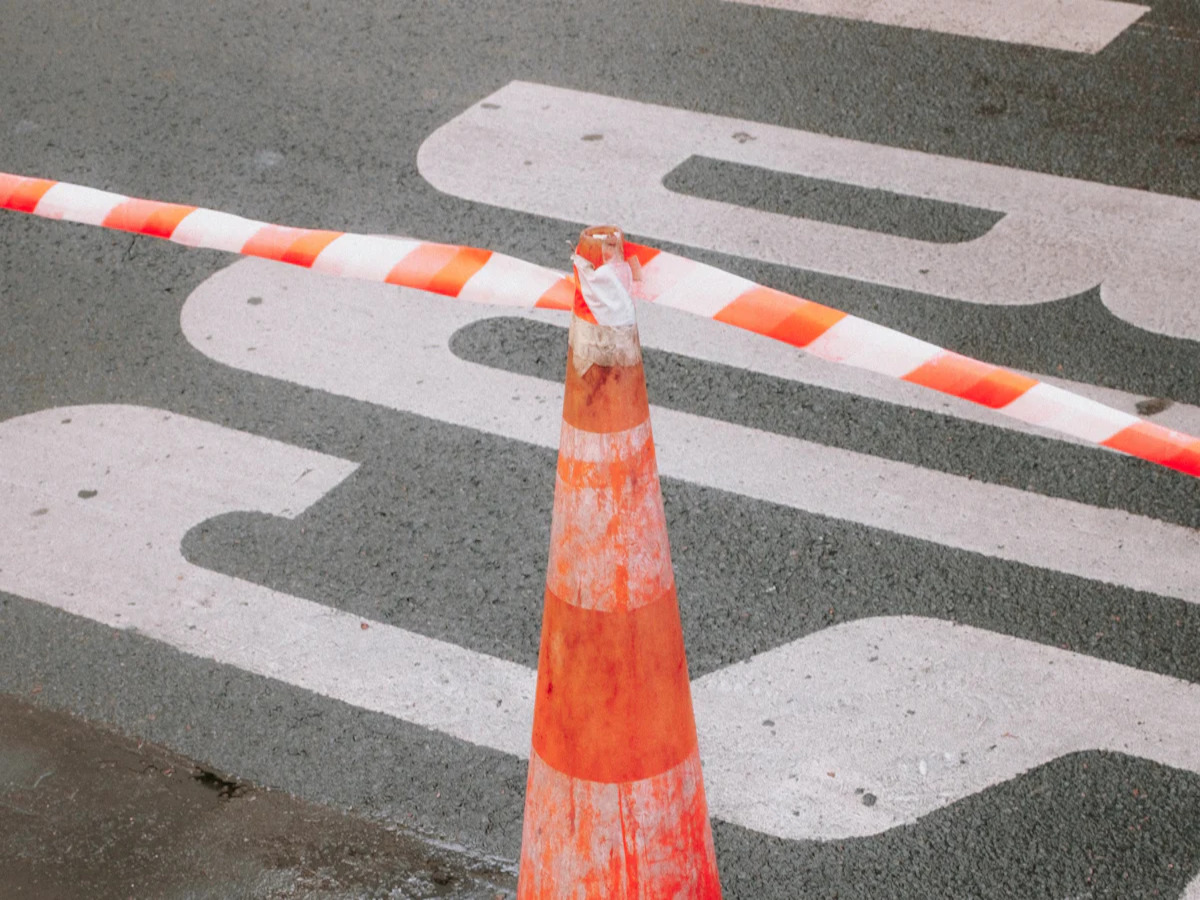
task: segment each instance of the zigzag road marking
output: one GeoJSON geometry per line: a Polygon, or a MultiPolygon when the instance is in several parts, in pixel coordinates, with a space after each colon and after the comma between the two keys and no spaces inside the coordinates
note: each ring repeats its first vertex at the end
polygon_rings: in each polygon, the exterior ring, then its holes
{"type": "MultiPolygon", "coordinates": [[[[652,415],[662,475],[992,556],[1195,602],[1200,600],[1195,574],[1200,564],[1200,545],[1193,530],[1146,517],[1030,493],[656,407],[652,415]]],[[[562,397],[561,385],[483,367],[457,358],[448,349],[449,338],[458,328],[488,316],[489,311],[460,303],[427,304],[418,293],[318,279],[271,264],[246,259],[216,274],[194,290],[180,314],[184,335],[202,353],[237,368],[545,447],[557,447],[562,397]],[[396,335],[406,335],[407,353],[396,350],[396,335]]]]}
{"type": "MultiPolygon", "coordinates": [[[[137,406],[92,406],[48,410],[0,423],[0,589],[114,627],[131,629],[190,654],[215,660],[514,755],[528,755],[535,674],[532,669],[190,565],[182,557],[179,544],[188,529],[215,515],[241,509],[294,517],[354,472],[355,464],[200,421],[137,406]]],[[[831,628],[696,680],[694,694],[713,815],[732,823],[784,838],[831,838],[879,833],[1075,750],[1109,748],[1200,773],[1200,750],[1189,727],[1200,715],[1200,686],[1010,637],[929,619],[883,617],[831,628]],[[867,807],[860,791],[872,793],[878,801],[867,807]]]]}

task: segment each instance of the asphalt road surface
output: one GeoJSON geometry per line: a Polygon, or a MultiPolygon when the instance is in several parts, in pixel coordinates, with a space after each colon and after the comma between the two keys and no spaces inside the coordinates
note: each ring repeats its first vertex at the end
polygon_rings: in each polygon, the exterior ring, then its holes
{"type": "MultiPolygon", "coordinates": [[[[580,227],[611,219],[636,238],[988,361],[1035,374],[1196,435],[1200,424],[1200,8],[1194,0],[994,7],[817,2],[559,3],[28,3],[0,2],[0,170],[222,210],[269,222],[484,246],[561,270],[580,227]]],[[[115,232],[1,213],[0,242],[0,690],[157,743],[235,777],[370,816],[505,862],[517,858],[565,350],[563,320],[347,281],[115,232]]],[[[648,306],[639,315],[719,865],[729,898],[1200,898],[1200,481],[1160,467],[1026,427],[915,387],[812,360],[782,345],[648,306]]]]}

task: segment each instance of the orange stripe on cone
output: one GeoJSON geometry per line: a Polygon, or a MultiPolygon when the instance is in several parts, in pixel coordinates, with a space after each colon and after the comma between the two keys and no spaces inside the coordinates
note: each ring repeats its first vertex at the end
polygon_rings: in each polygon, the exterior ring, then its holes
{"type": "Polygon", "coordinates": [[[588,432],[616,432],[632,428],[648,418],[648,406],[644,370],[640,359],[635,366],[591,366],[584,372],[579,372],[573,347],[569,347],[563,418],[570,425],[588,432]]]}
{"type": "MultiPolygon", "coordinates": [[[[635,326],[604,327],[577,317],[572,324],[539,663],[518,892],[519,898],[720,898],[720,891],[700,765],[685,654],[652,439],[643,371],[635,326]]],[[[579,253],[597,266],[604,261],[585,231],[579,253]]]]}
{"type": "Polygon", "coordinates": [[[533,748],[547,764],[584,780],[611,783],[636,781],[661,773],[681,763],[697,747],[692,705],[677,602],[673,588],[657,600],[624,614],[581,608],[546,592],[539,670],[543,681],[536,698],[533,748]]]}

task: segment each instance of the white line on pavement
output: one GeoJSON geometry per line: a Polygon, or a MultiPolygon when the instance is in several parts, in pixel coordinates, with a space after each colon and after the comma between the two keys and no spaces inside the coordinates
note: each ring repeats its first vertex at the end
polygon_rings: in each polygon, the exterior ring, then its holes
{"type": "Polygon", "coordinates": [[[959,0],[732,0],[744,4],[963,36],[1084,53],[1097,53],[1149,10],[1148,6],[1104,0],[959,0]]]}
{"type": "Polygon", "coordinates": [[[878,617],[828,629],[697,679],[693,688],[713,809],[738,808],[739,824],[782,837],[830,839],[875,833],[903,824],[1065,754],[1092,749],[1116,751],[1192,771],[1200,771],[1200,744],[1195,741],[1193,724],[1200,713],[1200,686],[1028,641],[942,621],[915,617],[878,617]]]}
{"type": "MultiPolygon", "coordinates": [[[[982,554],[1199,603],[1200,543],[1194,530],[1129,513],[1041,495],[656,407],[652,418],[662,475],[982,554]]],[[[384,286],[348,284],[256,260],[242,260],[208,279],[187,299],[181,316],[184,335],[202,353],[237,368],[545,447],[557,447],[562,397],[561,385],[465,362],[449,352],[448,339],[458,328],[494,314],[483,308],[384,286]]]]}
{"type": "Polygon", "coordinates": [[[1169,196],[595,94],[513,81],[436,130],[418,150],[418,169],[433,186],[453,196],[566,221],[620,223],[626,233],[971,303],[1016,306],[1057,301],[1100,287],[1100,299],[1114,315],[1140,328],[1176,337],[1200,340],[1200,305],[1195,301],[1200,274],[1200,201],[1169,196]],[[674,192],[663,183],[669,174],[693,156],[1004,214],[983,236],[959,242],[926,241],[873,230],[869,216],[858,228],[674,192]]]}
{"type": "Polygon", "coordinates": [[[132,629],[182,650],[511,753],[523,753],[529,741],[533,687],[526,668],[376,622],[364,630],[359,617],[192,565],[181,556],[180,543],[189,529],[217,515],[242,509],[293,518],[353,473],[354,463],[181,416],[140,407],[93,406],[49,410],[0,423],[0,588],[115,627],[132,629]]]}
{"type": "MultiPolygon", "coordinates": [[[[179,544],[189,529],[213,516],[241,509],[294,517],[353,473],[354,464],[189,418],[138,407],[93,406],[48,410],[0,423],[0,589],[112,627],[130,629],[183,651],[517,756],[529,753],[535,673],[526,667],[197,567],[182,558],[179,544]]],[[[783,838],[826,839],[874,834],[908,822],[1070,752],[1096,748],[1121,752],[1200,772],[1200,750],[1191,725],[1200,718],[1200,686],[1031,642],[931,619],[885,616],[830,628],[700,678],[693,688],[711,812],[726,821],[783,838]]]]}

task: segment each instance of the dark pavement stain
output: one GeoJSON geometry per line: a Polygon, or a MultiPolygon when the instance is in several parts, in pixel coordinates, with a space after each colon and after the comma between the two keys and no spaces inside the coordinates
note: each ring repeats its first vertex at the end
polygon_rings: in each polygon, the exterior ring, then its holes
{"type": "Polygon", "coordinates": [[[215,792],[219,800],[228,800],[244,796],[249,792],[249,786],[234,779],[219,774],[211,769],[199,765],[193,772],[191,777],[198,783],[215,792]]]}
{"type": "Polygon", "coordinates": [[[1151,416],[1164,411],[1173,405],[1173,401],[1163,398],[1154,397],[1139,401],[1136,405],[1136,409],[1139,415],[1144,416],[1151,416]]]}
{"type": "Polygon", "coordinates": [[[0,892],[6,900],[86,897],[95,900],[135,897],[234,897],[261,900],[317,896],[331,900],[366,897],[447,898],[508,898],[515,887],[515,877],[494,864],[445,849],[412,835],[248,783],[158,747],[0,693],[0,770],[21,776],[0,780],[0,892]]]}

